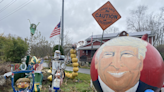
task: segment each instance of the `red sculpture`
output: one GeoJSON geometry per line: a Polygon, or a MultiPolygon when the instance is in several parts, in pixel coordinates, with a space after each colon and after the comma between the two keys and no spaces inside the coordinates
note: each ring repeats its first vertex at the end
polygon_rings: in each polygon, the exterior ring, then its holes
{"type": "Polygon", "coordinates": [[[91,76],[93,83],[95,87],[98,92],[121,92],[119,91],[126,92],[143,92],[149,89],[150,90],[154,90],[152,91],[158,92],[163,85],[164,79],[164,63],[160,53],[156,50],[157,49],[147,42],[146,41],[148,35],[143,35],[142,40],[138,38],[130,37],[121,37],[115,38],[103,44],[97,51],[94,56],[92,60],[90,72],[91,72],[91,76]]]}

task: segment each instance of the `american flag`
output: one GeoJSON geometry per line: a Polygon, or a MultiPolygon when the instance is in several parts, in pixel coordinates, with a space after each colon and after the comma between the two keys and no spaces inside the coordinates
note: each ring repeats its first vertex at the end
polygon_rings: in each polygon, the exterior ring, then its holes
{"type": "Polygon", "coordinates": [[[60,21],[56,27],[55,27],[50,36],[50,38],[56,35],[59,35],[60,33],[60,21]]]}

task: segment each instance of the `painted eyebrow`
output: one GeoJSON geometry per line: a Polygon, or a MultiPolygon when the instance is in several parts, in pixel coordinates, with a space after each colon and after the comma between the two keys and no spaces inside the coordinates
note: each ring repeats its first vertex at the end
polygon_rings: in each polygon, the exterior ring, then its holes
{"type": "Polygon", "coordinates": [[[114,53],[114,51],[109,51],[111,52],[106,51],[103,53],[114,53]]]}

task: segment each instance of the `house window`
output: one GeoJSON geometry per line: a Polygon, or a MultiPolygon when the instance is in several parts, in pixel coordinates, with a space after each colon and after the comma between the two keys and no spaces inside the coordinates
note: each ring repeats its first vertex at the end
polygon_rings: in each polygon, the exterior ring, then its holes
{"type": "Polygon", "coordinates": [[[88,55],[88,50],[86,50],[86,55],[88,55]]]}

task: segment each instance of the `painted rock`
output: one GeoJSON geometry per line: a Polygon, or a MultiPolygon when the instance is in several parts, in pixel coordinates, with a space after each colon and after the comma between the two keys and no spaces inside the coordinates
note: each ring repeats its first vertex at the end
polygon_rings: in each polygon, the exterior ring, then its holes
{"type": "Polygon", "coordinates": [[[151,90],[156,91],[158,92],[163,85],[164,79],[164,65],[162,57],[156,49],[156,48],[147,42],[141,39],[133,37],[127,37],[123,36],[125,37],[118,37],[110,40],[103,44],[96,52],[92,60],[90,72],[91,72],[91,76],[93,84],[98,92],[144,92],[147,90],[151,90]]]}

